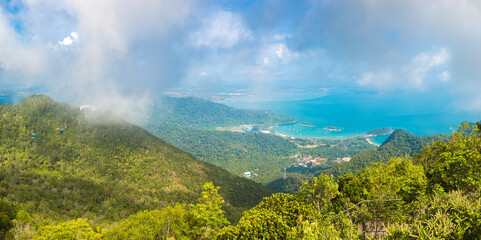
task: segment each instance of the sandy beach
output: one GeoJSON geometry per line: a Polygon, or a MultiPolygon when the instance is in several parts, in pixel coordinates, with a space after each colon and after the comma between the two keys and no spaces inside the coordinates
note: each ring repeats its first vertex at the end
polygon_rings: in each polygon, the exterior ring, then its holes
{"type": "Polygon", "coordinates": [[[375,146],[379,147],[380,145],[373,142],[372,141],[369,137],[373,136],[371,135],[369,135],[365,137],[366,141],[367,141],[371,144],[375,146]]]}

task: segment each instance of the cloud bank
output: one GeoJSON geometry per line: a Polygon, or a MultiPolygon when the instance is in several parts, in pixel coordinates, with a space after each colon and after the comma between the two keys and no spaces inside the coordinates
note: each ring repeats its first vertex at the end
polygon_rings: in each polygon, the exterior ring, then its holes
{"type": "Polygon", "coordinates": [[[52,90],[49,94],[76,104],[102,105],[121,115],[138,116],[147,109],[152,96],[181,84],[207,89],[224,84],[249,86],[253,89],[262,89],[281,84],[297,86],[317,85],[335,87],[349,87],[384,92],[404,91],[423,94],[446,94],[452,96],[454,107],[474,111],[481,111],[481,69],[478,64],[481,60],[481,31],[477,25],[481,20],[481,2],[474,0],[417,0],[395,1],[367,0],[340,0],[304,1],[270,0],[241,2],[181,0],[176,1],[160,0],[106,0],[94,1],[72,0],[14,0],[0,4],[0,83],[18,83],[22,85],[47,85],[52,90]]]}

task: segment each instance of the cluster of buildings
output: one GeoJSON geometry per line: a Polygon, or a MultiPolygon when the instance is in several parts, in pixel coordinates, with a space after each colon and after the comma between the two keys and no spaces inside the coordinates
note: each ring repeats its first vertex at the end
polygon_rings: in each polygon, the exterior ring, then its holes
{"type": "MultiPolygon", "coordinates": [[[[318,157],[308,156],[300,157],[299,159],[299,155],[295,155],[296,158],[297,156],[298,166],[301,167],[306,167],[304,168],[317,166],[319,165],[327,162],[327,158],[318,157]]],[[[339,163],[344,162],[349,162],[351,159],[351,157],[345,157],[341,158],[337,158],[337,159],[333,161],[339,163]]]]}
{"type": "Polygon", "coordinates": [[[297,160],[301,163],[298,164],[298,166],[303,167],[316,166],[321,164],[327,162],[327,159],[325,158],[319,157],[305,156],[297,160]]]}

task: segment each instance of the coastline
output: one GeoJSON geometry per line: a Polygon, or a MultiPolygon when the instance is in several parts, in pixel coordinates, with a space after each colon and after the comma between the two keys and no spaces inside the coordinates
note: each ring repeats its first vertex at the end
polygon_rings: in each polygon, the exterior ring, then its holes
{"type": "MultiPolygon", "coordinates": [[[[369,135],[365,137],[366,141],[370,144],[375,145],[373,146],[379,147],[380,145],[373,142],[369,137],[373,136],[371,135],[369,135]]],[[[386,135],[388,134],[383,134],[386,135]]]]}

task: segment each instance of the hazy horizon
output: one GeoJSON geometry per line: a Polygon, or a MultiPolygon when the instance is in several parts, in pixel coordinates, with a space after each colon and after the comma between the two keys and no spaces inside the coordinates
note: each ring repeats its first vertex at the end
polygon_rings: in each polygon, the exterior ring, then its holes
{"type": "MultiPolygon", "coordinates": [[[[56,1],[51,0],[0,0],[0,88],[4,91],[14,90],[48,94],[60,101],[66,101],[72,104],[91,104],[105,107],[120,115],[135,117],[143,116],[158,94],[202,97],[218,101],[239,99],[231,96],[246,98],[264,96],[267,101],[284,101],[319,98],[334,92],[348,94],[362,92],[370,93],[373,99],[380,102],[388,95],[394,98],[418,99],[427,112],[464,112],[481,115],[481,70],[477,63],[481,62],[481,31],[477,25],[481,20],[481,2],[473,0],[457,1],[445,0],[401,1],[345,0],[301,1],[273,0],[251,1],[198,1],[194,0],[160,1],[143,0],[134,2],[125,0],[83,1],[77,0],[56,1]]],[[[384,103],[398,109],[405,107],[401,101],[384,103]]]]}

